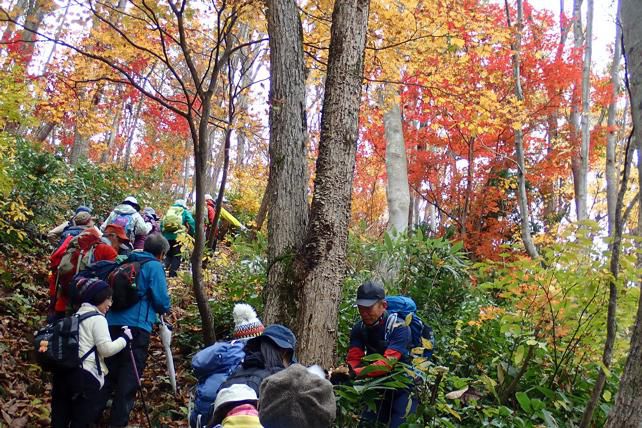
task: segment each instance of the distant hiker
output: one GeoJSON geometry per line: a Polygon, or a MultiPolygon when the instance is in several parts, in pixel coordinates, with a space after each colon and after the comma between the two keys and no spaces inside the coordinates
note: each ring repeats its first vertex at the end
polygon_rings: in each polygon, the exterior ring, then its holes
{"type": "Polygon", "coordinates": [[[296,339],[291,330],[282,325],[275,324],[266,327],[262,335],[249,340],[245,346],[245,358],[241,366],[221,385],[221,389],[228,387],[234,384],[244,384],[250,386],[259,396],[259,388],[263,379],[286,368],[294,362],[294,351],[296,344],[296,339]]]}
{"type": "Polygon", "coordinates": [[[130,348],[126,349],[106,360],[109,371],[101,396],[103,408],[113,392],[113,399],[109,422],[112,427],[127,427],[130,413],[134,406],[134,400],[138,387],[137,378],[141,377],[146,364],[152,326],[158,322],[157,314],[167,313],[170,308],[170,303],[164,271],[161,261],[169,249],[169,245],[166,239],[160,234],[152,234],[146,239],[143,252],[132,252],[126,262],[140,262],[140,270],[136,278],[136,285],[140,300],[132,306],[121,311],[111,311],[106,315],[112,339],[118,337],[123,326],[130,326],[133,338],[130,344],[130,348]],[[136,373],[132,364],[130,352],[133,354],[137,371],[136,373]]]}
{"type": "Polygon", "coordinates": [[[50,257],[49,294],[51,299],[48,320],[59,319],[66,315],[70,302],[70,293],[68,287],[74,275],[91,264],[100,261],[114,261],[118,255],[112,247],[101,240],[99,231],[92,227],[73,238],[70,234],[62,244],[50,257]]]}
{"type": "MultiPolygon", "coordinates": [[[[347,361],[358,377],[363,369],[362,358],[370,354],[379,354],[392,361],[407,361],[409,357],[409,346],[411,342],[411,331],[402,318],[397,320],[396,314],[388,314],[385,290],[380,282],[369,280],[358,287],[356,302],[361,319],[353,327],[351,332],[347,361]],[[388,320],[394,321],[394,325],[388,326],[388,320]]],[[[408,413],[412,413],[417,405],[414,399],[409,406],[411,391],[407,388],[384,391],[383,400],[377,403],[376,412],[369,410],[364,411],[361,418],[361,426],[369,426],[373,423],[382,423],[393,428],[399,427],[405,420],[408,413]]],[[[379,360],[371,364],[383,369],[370,372],[365,376],[376,377],[387,374],[391,368],[385,360],[379,360]]]]}
{"type": "MultiPolygon", "coordinates": [[[[47,232],[47,236],[49,239],[54,240],[57,238],[64,240],[64,238],[61,238],[61,234],[67,229],[74,228],[76,225],[75,219],[78,214],[82,212],[85,212],[91,215],[91,208],[81,205],[75,211],[73,216],[69,220],[65,221],[59,225],[47,232]]],[[[75,234],[78,235],[84,228],[75,234]]]]}
{"type": "Polygon", "coordinates": [[[237,229],[243,231],[247,230],[247,228],[227,210],[225,206],[228,202],[224,196],[219,220],[219,224],[216,226],[213,225],[216,211],[216,199],[209,194],[205,194],[204,196],[207,206],[207,223],[210,230],[208,230],[208,235],[213,232],[217,237],[217,241],[222,241],[229,230],[231,228],[237,229]],[[213,231],[209,231],[213,228],[213,231]]]}
{"type": "Polygon", "coordinates": [[[165,260],[165,266],[169,272],[169,277],[175,277],[181,263],[181,246],[177,241],[178,233],[185,232],[193,236],[196,229],[195,221],[191,213],[188,209],[184,199],[177,199],[173,205],[168,210],[161,222],[161,229],[163,234],[170,244],[170,249],[165,260]]]}
{"type": "Polygon", "coordinates": [[[122,226],[115,224],[110,224],[105,227],[104,233],[103,240],[107,242],[116,251],[119,256],[127,256],[131,252],[130,241],[128,237],[125,232],[125,230],[122,226]]]}
{"type": "MultiPolygon", "coordinates": [[[[198,379],[194,401],[194,406],[190,416],[190,427],[195,428],[203,426],[212,418],[213,405],[218,396],[217,394],[222,383],[239,367],[245,356],[244,348],[247,340],[260,336],[264,331],[264,326],[258,318],[254,309],[249,304],[239,303],[234,306],[232,315],[234,320],[234,329],[232,333],[232,341],[220,341],[198,352],[192,359],[192,366],[194,373],[198,379]]],[[[207,426],[219,423],[220,419],[215,422],[210,422],[207,426]]]]}
{"type": "Polygon", "coordinates": [[[122,203],[115,207],[106,220],[101,225],[100,230],[104,232],[107,225],[114,224],[122,226],[130,242],[134,243],[137,236],[145,237],[150,233],[152,226],[145,222],[142,216],[139,214],[140,208],[136,198],[132,196],[129,196],[124,199],[122,203]]]}
{"type": "Polygon", "coordinates": [[[264,428],[298,427],[315,428],[328,428],[332,426],[336,416],[336,400],[331,383],[323,377],[316,374],[300,364],[294,364],[279,372],[266,378],[260,386],[259,418],[264,428]]]}
{"type": "MultiPolygon", "coordinates": [[[[142,217],[147,224],[151,226],[151,230],[149,234],[161,232],[160,225],[160,220],[156,213],[154,209],[150,207],[145,207],[142,213],[142,217]]],[[[137,235],[134,242],[133,246],[135,250],[143,249],[146,236],[137,235]]]]}
{"type": "Polygon", "coordinates": [[[235,384],[223,389],[217,395],[211,423],[207,425],[216,428],[262,428],[259,418],[257,408],[258,397],[255,391],[247,385],[235,384]]]}
{"type": "Polygon", "coordinates": [[[131,331],[125,327],[119,332],[119,336],[112,341],[105,316],[111,305],[112,291],[108,284],[100,280],[94,280],[87,283],[80,292],[82,305],[74,316],[79,317],[78,342],[78,355],[81,361],[79,367],[75,368],[54,370],[53,376],[51,422],[52,428],[83,427],[90,427],[97,418],[100,412],[99,390],[104,386],[104,376],[107,371],[104,359],[120,352],[132,338],[131,331]]]}

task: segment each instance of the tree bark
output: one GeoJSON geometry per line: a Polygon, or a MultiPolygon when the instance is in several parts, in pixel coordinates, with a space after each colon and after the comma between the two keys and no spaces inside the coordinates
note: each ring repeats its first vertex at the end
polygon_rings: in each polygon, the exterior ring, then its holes
{"type": "Polygon", "coordinates": [[[388,232],[393,233],[402,233],[406,231],[408,226],[410,205],[410,193],[408,183],[407,160],[405,142],[403,133],[402,120],[398,101],[394,100],[389,108],[384,112],[383,119],[386,143],[386,154],[385,161],[387,177],[387,197],[389,218],[388,223],[388,232]]]}
{"type": "MultiPolygon", "coordinates": [[[[584,182],[586,178],[582,173],[581,147],[580,150],[575,152],[571,160],[571,165],[573,178],[576,214],[577,220],[581,221],[586,219],[586,185],[584,182]]],[[[575,145],[579,141],[581,146],[581,130],[580,119],[581,121],[580,108],[582,101],[581,82],[576,81],[574,85],[572,98],[571,111],[569,119],[571,144],[575,145]]],[[[574,0],[573,7],[573,24],[574,46],[577,50],[583,48],[584,38],[582,29],[581,8],[583,0],[574,0]]]]}
{"type": "MultiPolygon", "coordinates": [[[[519,128],[514,130],[515,148],[515,154],[518,171],[518,202],[520,214],[521,237],[526,251],[530,257],[538,259],[539,255],[532,239],[530,228],[530,218],[528,200],[526,189],[526,172],[522,130],[520,124],[519,128]]],[[[515,82],[515,95],[518,100],[523,101],[524,97],[521,85],[520,59],[521,53],[521,33],[523,30],[523,11],[522,0],[517,0],[517,29],[513,46],[512,64],[513,68],[513,75],[515,82]]],[[[510,15],[507,0],[505,1],[506,11],[509,27],[510,25],[510,15]]]]}
{"type": "Polygon", "coordinates": [[[587,15],[584,45],[584,54],[582,76],[582,105],[581,128],[580,165],[580,173],[582,178],[579,182],[580,199],[582,219],[588,218],[587,199],[588,163],[589,159],[590,135],[590,78],[592,51],[593,10],[594,10],[593,0],[588,0],[587,7],[587,15]]]}
{"type": "Polygon", "coordinates": [[[302,28],[297,5],[294,0],[267,0],[267,15],[270,55],[270,108],[269,179],[268,246],[268,278],[263,297],[265,302],[264,321],[268,323],[280,323],[293,327],[296,319],[296,287],[292,273],[292,261],[303,241],[308,219],[307,191],[308,187],[307,142],[307,128],[305,94],[305,71],[302,28]]]}
{"type": "MultiPolygon", "coordinates": [[[[638,0],[621,0],[621,17],[624,46],[623,52],[625,57],[628,80],[628,85],[634,133],[633,137],[637,144],[637,151],[638,155],[637,164],[640,184],[642,184],[642,138],[642,27],[639,23],[642,19],[642,10],[638,0]]],[[[642,424],[642,368],[641,362],[642,358],[642,294],[641,294],[629,352],[623,374],[620,380],[620,387],[606,424],[606,428],[639,428],[642,424]]],[[[642,210],[638,209],[638,235],[642,230],[642,210]]],[[[638,252],[638,265],[642,264],[642,257],[638,252]]],[[[642,192],[638,194],[639,202],[642,202],[642,192]]]]}
{"type": "Polygon", "coordinates": [[[298,291],[299,304],[296,330],[299,338],[298,356],[304,364],[317,363],[324,367],[331,367],[335,361],[338,307],[346,268],[346,249],[351,206],[351,197],[358,131],[358,118],[369,7],[369,0],[336,0],[333,11],[328,63],[328,68],[322,112],[319,154],[316,164],[315,189],[311,208],[310,221],[304,245],[298,253],[294,265],[295,276],[300,287],[298,291]]]}
{"type": "Polygon", "coordinates": [[[617,199],[618,188],[616,156],[616,143],[618,133],[616,129],[616,125],[617,95],[620,89],[619,78],[619,68],[621,52],[621,27],[618,22],[616,25],[616,31],[614,49],[614,55],[610,71],[613,96],[608,108],[607,129],[608,129],[606,153],[606,165],[605,169],[607,197],[608,223],[608,231],[610,237],[615,233],[615,207],[617,199]]]}

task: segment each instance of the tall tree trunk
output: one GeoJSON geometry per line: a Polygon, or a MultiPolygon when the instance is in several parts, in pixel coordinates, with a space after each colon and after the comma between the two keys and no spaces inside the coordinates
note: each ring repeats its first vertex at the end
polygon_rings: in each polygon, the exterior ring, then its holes
{"type": "MultiPolygon", "coordinates": [[[[394,240],[396,235],[404,233],[412,219],[412,212],[410,208],[411,199],[408,180],[406,147],[404,138],[399,96],[394,88],[385,86],[381,91],[380,102],[385,107],[383,116],[384,132],[386,143],[385,163],[387,176],[386,192],[388,207],[388,219],[387,232],[394,240]]],[[[391,254],[382,258],[381,262],[376,269],[378,274],[385,283],[396,281],[400,265],[394,261],[391,254]]]]}
{"type": "Polygon", "coordinates": [[[580,173],[582,178],[579,182],[580,188],[580,209],[582,212],[581,218],[584,219],[588,218],[587,200],[588,196],[587,188],[588,186],[588,169],[590,138],[590,78],[592,51],[592,34],[593,22],[594,0],[588,0],[587,7],[587,15],[585,36],[584,43],[584,52],[582,76],[582,105],[581,128],[580,165],[580,173]]]}
{"type": "MultiPolygon", "coordinates": [[[[642,144],[642,27],[640,23],[642,19],[642,11],[639,0],[621,0],[621,17],[624,46],[623,52],[625,56],[631,109],[633,121],[634,139],[637,144],[638,157],[637,161],[639,185],[642,185],[642,144]]],[[[642,368],[642,312],[642,294],[641,294],[629,352],[623,374],[620,380],[620,387],[606,424],[606,428],[639,428],[642,424],[642,368]]],[[[642,209],[638,209],[638,235],[642,233],[642,209]]],[[[638,265],[642,265],[642,257],[638,252],[638,265]]],[[[642,191],[638,195],[640,205],[642,203],[642,191]]]]}
{"type": "Polygon", "coordinates": [[[88,141],[80,132],[78,128],[78,123],[74,128],[74,138],[73,145],[71,149],[69,160],[71,164],[76,164],[87,159],[88,145],[88,141]]]}
{"type": "Polygon", "coordinates": [[[610,71],[611,75],[611,81],[613,96],[608,108],[608,112],[607,127],[608,131],[606,153],[606,165],[605,169],[607,197],[608,221],[608,231],[610,237],[615,233],[615,208],[617,199],[618,189],[616,153],[616,144],[618,132],[616,126],[617,96],[620,90],[619,77],[619,68],[621,52],[621,27],[619,24],[619,10],[618,13],[618,23],[616,23],[616,29],[614,55],[610,71]]]}
{"type": "Polygon", "coordinates": [[[107,141],[106,148],[101,155],[100,162],[105,163],[109,160],[111,152],[116,140],[118,133],[120,122],[124,108],[125,103],[119,103],[121,107],[118,110],[114,116],[109,134],[107,141]]]}
{"type": "Polygon", "coordinates": [[[300,287],[298,291],[299,304],[296,330],[299,338],[298,356],[304,364],[317,363],[324,367],[330,367],[335,361],[338,309],[346,267],[345,259],[351,206],[352,184],[358,134],[358,115],[361,97],[363,66],[369,7],[369,0],[336,0],[333,12],[327,74],[322,112],[319,154],[316,164],[315,187],[310,216],[310,221],[303,246],[298,253],[294,265],[295,276],[300,287]]]}
{"type": "MultiPolygon", "coordinates": [[[[528,200],[526,189],[526,171],[522,128],[514,129],[515,149],[515,154],[518,171],[518,201],[520,216],[521,237],[528,255],[533,258],[538,258],[539,255],[532,239],[530,228],[530,218],[528,200]]],[[[515,40],[512,47],[514,53],[512,56],[513,76],[515,81],[515,95],[518,100],[523,101],[524,97],[521,85],[520,56],[521,58],[521,34],[523,30],[523,11],[522,0],[517,0],[517,30],[515,34],[515,40]]],[[[506,12],[509,26],[511,25],[510,13],[507,0],[505,1],[506,12]]]]}
{"type": "MultiPolygon", "coordinates": [[[[570,135],[571,143],[574,147],[579,141],[580,145],[579,151],[576,149],[571,160],[571,164],[574,188],[574,197],[576,212],[576,216],[578,221],[586,219],[586,186],[583,182],[586,178],[582,173],[581,148],[581,141],[580,108],[582,103],[581,82],[576,81],[573,88],[571,111],[569,119],[570,125],[570,135]]],[[[583,47],[584,39],[582,27],[581,8],[583,0],[574,0],[573,7],[573,23],[574,45],[575,49],[580,49],[583,47]]]]}
{"type": "Polygon", "coordinates": [[[141,94],[135,110],[126,143],[125,148],[124,162],[123,162],[125,171],[129,168],[134,134],[137,126],[139,117],[143,104],[144,100],[144,96],[141,94]]]}
{"type": "Polygon", "coordinates": [[[268,280],[264,292],[265,307],[264,320],[269,323],[280,323],[294,327],[296,315],[296,284],[293,279],[291,262],[303,241],[308,219],[307,189],[308,185],[306,104],[305,99],[305,69],[303,47],[303,33],[297,5],[294,0],[267,0],[267,15],[270,53],[270,133],[269,154],[270,158],[269,177],[270,184],[268,222],[268,280]]]}
{"type": "Polygon", "coordinates": [[[408,180],[406,149],[399,103],[397,99],[383,101],[390,103],[390,108],[385,111],[383,116],[386,144],[386,152],[385,161],[387,177],[387,185],[386,189],[389,217],[387,230],[392,234],[406,232],[408,225],[410,206],[410,196],[408,180]]]}

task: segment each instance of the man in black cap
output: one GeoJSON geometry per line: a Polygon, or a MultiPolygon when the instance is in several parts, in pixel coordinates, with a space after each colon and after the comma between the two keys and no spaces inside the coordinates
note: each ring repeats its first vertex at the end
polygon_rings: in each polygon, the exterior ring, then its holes
{"type": "MultiPolygon", "coordinates": [[[[360,376],[363,369],[362,358],[369,354],[379,354],[390,360],[409,361],[409,348],[411,341],[411,331],[402,319],[398,319],[396,314],[388,314],[383,285],[379,282],[370,279],[358,287],[356,302],[361,318],[353,327],[350,336],[350,343],[347,358],[348,363],[357,376],[360,376]]],[[[381,402],[377,403],[377,412],[366,410],[362,415],[361,426],[367,426],[374,422],[383,423],[392,428],[400,426],[405,420],[408,413],[408,403],[411,398],[409,389],[387,390],[381,402]]],[[[388,361],[382,359],[371,364],[375,366],[381,366],[381,370],[370,371],[364,376],[371,377],[377,377],[387,374],[391,368],[388,361]]],[[[409,412],[413,412],[416,405],[413,401],[409,412]]]]}

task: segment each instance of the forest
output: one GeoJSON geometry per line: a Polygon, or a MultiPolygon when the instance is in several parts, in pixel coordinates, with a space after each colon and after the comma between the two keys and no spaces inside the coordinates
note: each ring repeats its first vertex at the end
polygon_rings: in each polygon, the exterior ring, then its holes
{"type": "Polygon", "coordinates": [[[419,404],[402,427],[642,427],[642,94],[642,5],[639,0],[571,1],[503,0],[0,0],[0,427],[50,426],[51,375],[34,361],[34,333],[46,324],[51,256],[59,244],[46,232],[74,216],[77,206],[89,206],[98,226],[129,195],[162,217],[176,200],[184,200],[194,216],[194,230],[177,234],[183,263],[176,277],[166,278],[172,309],[164,318],[173,326],[172,350],[177,388],[172,389],[160,336],[155,328],[140,392],[145,397],[148,416],[138,400],[129,420],[133,426],[187,427],[198,378],[192,369],[192,357],[203,348],[230,337],[234,304],[251,303],[264,325],[281,324],[295,332],[297,361],[331,371],[346,364],[351,328],[361,315],[355,301],[358,286],[371,279],[381,280],[388,295],[410,296],[435,338],[420,345],[433,353],[393,367],[382,377],[359,377],[335,384],[336,427],[358,427],[361,412],[388,391],[412,383],[419,404]],[[243,226],[220,233],[226,208],[243,226]],[[208,199],[214,200],[214,221],[208,221],[208,199]],[[607,33],[611,40],[593,44],[607,33]]]}

